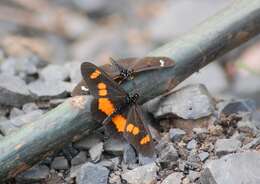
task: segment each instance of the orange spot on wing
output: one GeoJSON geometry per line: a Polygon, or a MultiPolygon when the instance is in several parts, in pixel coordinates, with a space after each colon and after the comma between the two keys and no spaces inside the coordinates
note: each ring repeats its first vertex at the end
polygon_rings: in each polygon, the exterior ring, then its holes
{"type": "Polygon", "coordinates": [[[126,131],[133,134],[134,135],[135,135],[139,134],[140,130],[137,126],[135,126],[131,123],[129,123],[126,128],[126,131]]]}
{"type": "Polygon", "coordinates": [[[132,131],[134,127],[134,125],[130,123],[130,124],[127,125],[127,129],[126,127],[127,132],[132,132],[132,131]]]}
{"type": "Polygon", "coordinates": [[[99,96],[106,96],[107,94],[107,90],[105,89],[101,89],[103,90],[99,90],[99,96]]]}
{"type": "Polygon", "coordinates": [[[126,130],[128,132],[134,134],[132,135],[136,135],[139,134],[140,130],[139,128],[130,123],[130,124],[127,125],[126,130]]]}
{"type": "Polygon", "coordinates": [[[139,134],[140,130],[138,127],[134,127],[134,129],[132,131],[133,134],[135,135],[139,134]]]}
{"type": "Polygon", "coordinates": [[[100,71],[96,69],[92,74],[91,72],[90,78],[93,79],[97,78],[101,73],[100,71]]]}
{"type": "Polygon", "coordinates": [[[116,127],[118,132],[124,132],[126,124],[127,121],[125,117],[121,115],[116,115],[112,117],[112,120],[116,127]]]}
{"type": "Polygon", "coordinates": [[[97,87],[98,85],[98,89],[106,89],[107,88],[105,83],[101,82],[99,83],[98,83],[97,87]]]}
{"type": "Polygon", "coordinates": [[[99,98],[98,101],[98,109],[103,112],[108,116],[110,116],[115,110],[115,108],[112,102],[107,98],[99,98]]]}
{"type": "Polygon", "coordinates": [[[149,135],[147,135],[141,139],[140,143],[141,145],[149,143],[151,140],[149,135]]]}

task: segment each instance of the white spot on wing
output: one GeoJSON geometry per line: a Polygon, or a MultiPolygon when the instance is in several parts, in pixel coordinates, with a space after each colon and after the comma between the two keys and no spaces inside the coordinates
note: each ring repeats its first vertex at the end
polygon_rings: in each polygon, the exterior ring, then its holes
{"type": "Polygon", "coordinates": [[[81,86],[81,90],[84,91],[89,91],[89,89],[84,86],[81,86]]]}
{"type": "Polygon", "coordinates": [[[160,66],[163,67],[164,67],[165,61],[164,62],[161,58],[160,60],[159,63],[160,61],[160,66]]]}

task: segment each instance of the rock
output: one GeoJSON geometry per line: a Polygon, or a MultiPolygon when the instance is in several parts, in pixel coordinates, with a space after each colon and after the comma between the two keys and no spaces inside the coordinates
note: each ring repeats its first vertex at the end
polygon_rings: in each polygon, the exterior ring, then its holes
{"type": "Polygon", "coordinates": [[[186,177],[182,180],[182,184],[190,184],[191,182],[188,177],[186,177]]]}
{"type": "Polygon", "coordinates": [[[115,173],[111,173],[109,179],[109,183],[116,184],[122,184],[121,178],[120,175],[119,175],[115,173]]]}
{"type": "Polygon", "coordinates": [[[192,139],[192,140],[188,142],[187,147],[188,150],[191,150],[196,149],[197,145],[197,141],[194,139],[192,139]]]}
{"type": "Polygon", "coordinates": [[[98,162],[100,159],[102,155],[103,149],[103,142],[101,142],[95,145],[89,149],[89,153],[90,157],[93,162],[98,162]]]}
{"type": "Polygon", "coordinates": [[[39,109],[37,105],[34,103],[28,103],[24,104],[22,108],[25,113],[28,113],[39,109]]]}
{"type": "Polygon", "coordinates": [[[19,116],[8,121],[11,123],[11,124],[17,127],[20,127],[26,124],[33,122],[33,121],[38,119],[43,113],[43,111],[41,110],[37,110],[33,111],[29,113],[25,114],[21,116],[19,116]]]}
{"type": "Polygon", "coordinates": [[[120,157],[114,157],[114,158],[107,160],[103,160],[98,163],[98,165],[100,165],[109,169],[109,170],[113,170],[117,169],[117,168],[119,165],[121,161],[120,157]]]}
{"type": "Polygon", "coordinates": [[[14,106],[18,107],[21,106],[26,103],[33,101],[34,99],[31,95],[25,82],[19,78],[11,75],[4,74],[0,74],[0,82],[1,80],[0,87],[0,104],[10,106],[14,106]]]}
{"type": "Polygon", "coordinates": [[[40,62],[39,58],[31,56],[32,57],[21,57],[17,58],[11,57],[7,58],[3,63],[0,68],[2,72],[7,74],[8,73],[14,75],[19,75],[23,74],[30,75],[36,74],[38,69],[37,68],[41,66],[39,62],[40,62]]]}
{"type": "Polygon", "coordinates": [[[243,150],[250,149],[255,149],[259,144],[260,146],[260,137],[258,137],[254,139],[250,142],[242,147],[243,150]]]}
{"type": "Polygon", "coordinates": [[[170,139],[174,142],[176,141],[180,141],[186,133],[184,130],[177,128],[172,128],[171,130],[170,128],[169,135],[170,139]]]}
{"type": "Polygon", "coordinates": [[[169,175],[163,180],[161,184],[181,184],[182,180],[183,176],[184,177],[182,173],[178,172],[174,172],[176,173],[173,173],[169,175]]]}
{"type": "MultiPolygon", "coordinates": [[[[122,33],[122,29],[120,32],[118,29],[97,29],[99,30],[95,30],[95,34],[91,36],[92,35],[87,35],[83,37],[78,41],[74,44],[71,50],[72,54],[72,57],[76,60],[82,60],[82,58],[95,58],[95,61],[91,60],[97,65],[100,65],[109,62],[109,57],[112,55],[109,53],[117,53],[119,56],[122,51],[121,47],[125,44],[124,40],[125,38],[122,33]]],[[[126,50],[123,51],[124,52],[126,52],[126,50]]]]}
{"type": "Polygon", "coordinates": [[[185,163],[186,165],[185,161],[181,160],[178,161],[178,166],[179,170],[186,174],[186,171],[185,173],[186,169],[185,163]]]}
{"type": "Polygon", "coordinates": [[[9,108],[5,106],[0,105],[0,121],[6,120],[3,118],[6,118],[10,112],[10,108],[9,108]]]}
{"type": "Polygon", "coordinates": [[[188,174],[190,170],[194,170],[201,169],[201,164],[194,162],[179,160],[178,165],[178,167],[180,170],[181,171],[185,174],[188,174]]]}
{"type": "Polygon", "coordinates": [[[143,165],[145,166],[138,167],[132,170],[126,172],[121,175],[124,180],[129,184],[148,184],[155,183],[156,181],[157,175],[157,171],[159,170],[158,166],[154,163],[150,163],[152,164],[143,165]]]}
{"type": "Polygon", "coordinates": [[[218,125],[211,125],[208,127],[209,133],[210,135],[214,136],[218,136],[222,135],[224,131],[222,126],[221,126],[217,124],[218,125]]]}
{"type": "Polygon", "coordinates": [[[16,130],[17,130],[17,127],[16,127],[9,122],[9,120],[2,120],[4,121],[0,121],[0,129],[2,134],[3,132],[4,136],[10,135],[9,134],[11,133],[16,130]]]}
{"type": "Polygon", "coordinates": [[[218,139],[215,144],[215,151],[218,156],[222,156],[227,154],[236,152],[241,146],[241,142],[239,140],[235,139],[218,139]]]}
{"type": "Polygon", "coordinates": [[[200,159],[196,151],[194,150],[193,150],[189,152],[189,157],[188,155],[187,161],[197,163],[201,162],[200,161],[200,159]]]}
{"type": "Polygon", "coordinates": [[[200,168],[201,166],[200,159],[198,155],[197,156],[197,151],[195,150],[191,150],[187,159],[187,161],[184,161],[183,166],[184,164],[183,169],[185,170],[183,170],[186,175],[189,171],[190,170],[195,170],[200,168]]]}
{"type": "Polygon", "coordinates": [[[81,167],[78,173],[77,174],[76,180],[78,184],[107,184],[108,180],[108,178],[109,170],[106,168],[99,165],[96,165],[88,162],[81,166],[81,167]]]}
{"type": "Polygon", "coordinates": [[[255,125],[259,130],[260,128],[260,110],[257,110],[253,112],[252,115],[252,120],[255,125]]]}
{"type": "Polygon", "coordinates": [[[78,142],[74,143],[75,148],[82,150],[89,150],[89,149],[97,144],[101,143],[101,138],[96,134],[91,134],[89,135],[88,135],[79,140],[78,142]]]}
{"type": "Polygon", "coordinates": [[[199,136],[203,134],[207,134],[208,132],[209,131],[205,128],[193,128],[192,130],[194,134],[198,135],[199,136]]]}
{"type": "Polygon", "coordinates": [[[71,83],[59,81],[55,81],[53,80],[44,82],[39,80],[29,84],[28,87],[31,93],[35,94],[37,98],[44,99],[58,98],[62,98],[67,97],[72,90],[73,86],[71,83]]]}
{"type": "Polygon", "coordinates": [[[200,172],[193,171],[189,171],[189,173],[188,177],[191,182],[195,182],[200,176],[200,172]]]}
{"type": "Polygon", "coordinates": [[[74,157],[71,161],[71,165],[74,166],[82,164],[86,162],[87,160],[86,152],[82,151],[80,151],[79,154],[74,157]]]}
{"type": "MultiPolygon", "coordinates": [[[[126,1],[127,2],[123,2],[119,0],[113,0],[109,2],[108,2],[104,0],[76,0],[72,2],[77,6],[75,7],[77,7],[83,11],[84,11],[91,15],[101,17],[105,15],[113,13],[116,11],[118,11],[118,13],[123,12],[128,12],[129,10],[130,3],[126,1]]],[[[119,15],[121,15],[120,13],[119,15]]]]}
{"type": "Polygon", "coordinates": [[[239,153],[227,155],[217,160],[213,160],[207,163],[199,181],[203,184],[228,184],[241,184],[245,183],[256,184],[260,183],[259,172],[260,174],[260,154],[257,152],[246,152],[242,153],[239,153]]]}
{"type": "Polygon", "coordinates": [[[198,155],[201,161],[203,162],[209,157],[209,153],[207,152],[200,152],[202,153],[198,153],[200,154],[198,155]]]}
{"type": "Polygon", "coordinates": [[[104,0],[94,0],[96,1],[90,0],[77,0],[73,1],[76,6],[81,9],[87,12],[93,13],[94,12],[100,12],[105,11],[103,10],[107,7],[105,6],[108,5],[106,1],[104,0]],[[89,6],[86,5],[89,4],[89,6]]]}
{"type": "Polygon", "coordinates": [[[33,111],[24,115],[19,116],[9,120],[3,121],[0,122],[0,129],[3,133],[4,135],[8,135],[12,132],[17,130],[19,128],[26,124],[31,123],[35,120],[39,118],[43,113],[43,111],[41,110],[35,110],[37,111],[33,111]]]}
{"type": "MultiPolygon", "coordinates": [[[[64,34],[70,39],[73,40],[77,40],[83,36],[86,35],[90,36],[88,35],[91,33],[95,30],[95,25],[89,18],[88,20],[88,16],[84,16],[84,12],[80,13],[76,11],[68,11],[64,10],[62,15],[63,25],[61,29],[62,29],[64,34]]],[[[68,42],[63,43],[66,45],[67,43],[68,42]]]]}
{"type": "MultiPolygon", "coordinates": [[[[156,155],[154,154],[153,156],[149,157],[145,156],[140,153],[138,153],[138,164],[141,165],[146,165],[152,163],[156,161],[156,155]]],[[[130,165],[132,166],[128,165],[129,166],[131,167],[129,168],[135,168],[136,166],[136,164],[130,165]]]]}
{"type": "Polygon", "coordinates": [[[45,81],[64,81],[69,78],[69,73],[67,69],[66,68],[66,67],[59,65],[54,64],[50,64],[48,65],[40,71],[40,78],[44,80],[45,81]]]}
{"type": "Polygon", "coordinates": [[[258,131],[255,125],[252,121],[246,120],[241,120],[243,121],[239,121],[237,124],[237,128],[240,132],[252,134],[255,135],[253,134],[257,134],[257,130],[258,131]]]}
{"type": "Polygon", "coordinates": [[[236,139],[242,142],[244,142],[247,138],[248,135],[245,134],[241,132],[240,133],[237,131],[236,130],[230,138],[231,139],[236,139]]]}
{"type": "Polygon", "coordinates": [[[219,111],[219,116],[224,115],[224,116],[228,116],[234,114],[240,115],[238,114],[243,113],[248,113],[252,114],[256,109],[256,105],[254,101],[252,100],[231,100],[217,105],[221,107],[218,107],[219,111]]]}
{"type": "Polygon", "coordinates": [[[178,153],[173,144],[174,143],[169,143],[163,140],[162,141],[161,140],[157,146],[156,145],[156,150],[157,148],[159,155],[159,159],[158,157],[159,162],[167,164],[170,164],[172,162],[176,162],[178,159],[179,158],[178,153]]]}
{"type": "Polygon", "coordinates": [[[203,68],[198,72],[194,73],[188,78],[181,83],[181,84],[176,87],[176,90],[188,85],[193,84],[197,84],[199,80],[199,82],[207,87],[208,91],[214,96],[223,96],[223,93],[229,89],[229,83],[226,77],[225,72],[220,64],[216,62],[214,62],[209,64],[203,68]],[[213,82],[211,81],[215,81],[218,80],[218,82],[213,82]]]}
{"type": "Polygon", "coordinates": [[[212,114],[214,110],[214,103],[213,99],[210,95],[204,85],[191,85],[187,86],[164,97],[160,98],[160,101],[159,106],[153,113],[156,118],[171,114],[172,115],[176,115],[184,119],[197,119],[208,116],[212,114]]]}
{"type": "Polygon", "coordinates": [[[111,153],[118,156],[118,155],[122,155],[124,151],[125,141],[123,139],[115,138],[112,137],[110,138],[106,141],[105,142],[104,146],[104,150],[109,153],[111,153]]]}
{"type": "Polygon", "coordinates": [[[203,139],[204,141],[207,137],[208,131],[206,128],[193,128],[192,130],[193,134],[193,138],[199,139],[198,140],[199,142],[203,142],[203,139]]]}
{"type": "Polygon", "coordinates": [[[82,78],[81,72],[80,70],[81,62],[68,62],[70,63],[66,63],[65,66],[66,69],[69,73],[70,82],[75,83],[75,86],[82,78]]]}
{"type": "Polygon", "coordinates": [[[17,108],[12,108],[12,110],[10,112],[9,118],[12,119],[18,116],[24,115],[25,114],[24,111],[21,110],[17,108]]]}
{"type": "Polygon", "coordinates": [[[136,153],[134,149],[131,145],[127,144],[126,144],[124,148],[123,158],[123,162],[128,165],[133,164],[135,164],[137,161],[136,153]]]}
{"type": "Polygon", "coordinates": [[[76,149],[75,149],[71,143],[67,144],[62,148],[62,155],[69,161],[70,161],[80,152],[76,149]]]}
{"type": "Polygon", "coordinates": [[[64,170],[69,169],[69,164],[67,160],[68,159],[64,159],[66,158],[62,156],[58,157],[55,157],[51,165],[51,168],[58,170],[64,170]]]}
{"type": "Polygon", "coordinates": [[[29,183],[42,182],[44,180],[48,178],[49,174],[49,168],[47,166],[43,165],[35,165],[35,166],[24,172],[20,174],[16,177],[16,181],[19,183],[29,183]]]}

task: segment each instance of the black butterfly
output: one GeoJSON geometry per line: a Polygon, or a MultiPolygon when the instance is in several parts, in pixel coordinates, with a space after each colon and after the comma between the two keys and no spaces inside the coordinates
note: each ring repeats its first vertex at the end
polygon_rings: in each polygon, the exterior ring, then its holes
{"type": "MultiPolygon", "coordinates": [[[[169,58],[165,57],[145,57],[140,59],[136,58],[129,58],[121,59],[117,61],[111,58],[110,60],[111,60],[112,65],[106,65],[102,68],[109,74],[110,77],[120,84],[126,80],[130,80],[134,78],[134,76],[141,72],[171,67],[175,66],[175,62],[169,58]]],[[[83,78],[77,85],[73,90],[72,92],[72,96],[84,95],[88,94],[88,86],[83,78]]]]}
{"type": "Polygon", "coordinates": [[[153,141],[149,131],[147,127],[147,122],[140,106],[136,102],[139,96],[137,93],[131,96],[126,92],[112,79],[100,68],[91,63],[86,62],[81,64],[81,72],[84,79],[89,89],[90,94],[92,94],[95,98],[92,103],[91,109],[93,117],[97,120],[102,121],[108,128],[113,130],[120,134],[123,134],[126,139],[130,144],[134,146],[137,151],[144,156],[153,157],[154,153],[153,141]]]}

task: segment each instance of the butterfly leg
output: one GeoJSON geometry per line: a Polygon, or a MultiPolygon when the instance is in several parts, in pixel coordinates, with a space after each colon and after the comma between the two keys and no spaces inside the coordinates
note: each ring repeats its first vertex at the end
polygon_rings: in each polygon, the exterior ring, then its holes
{"type": "Polygon", "coordinates": [[[112,115],[108,116],[103,120],[102,125],[106,125],[110,122],[112,121],[112,115]]]}

